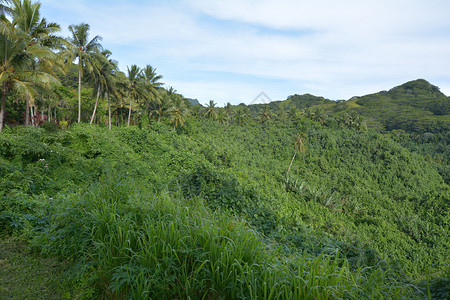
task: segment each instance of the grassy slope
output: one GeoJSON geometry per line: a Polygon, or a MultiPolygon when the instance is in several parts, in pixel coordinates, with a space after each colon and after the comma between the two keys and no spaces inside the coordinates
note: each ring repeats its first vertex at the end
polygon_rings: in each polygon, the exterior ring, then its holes
{"type": "Polygon", "coordinates": [[[70,283],[64,281],[64,273],[69,269],[70,265],[52,258],[43,258],[32,253],[23,241],[11,238],[0,239],[0,299],[55,299],[70,298],[70,283]]]}
{"type": "MultiPolygon", "coordinates": [[[[100,211],[87,214],[90,210],[77,205],[90,197],[90,205],[115,197],[117,193],[106,192],[104,197],[97,197],[103,187],[112,191],[117,182],[103,184],[101,179],[113,175],[117,178],[127,178],[118,199],[124,204],[116,209],[129,209],[139,197],[138,207],[153,205],[151,199],[163,193],[178,195],[169,197],[170,214],[178,214],[175,203],[188,207],[193,205],[177,199],[203,199],[209,207],[229,210],[236,215],[244,218],[273,241],[291,245],[282,251],[305,253],[303,259],[325,252],[333,257],[337,248],[350,259],[349,269],[370,265],[382,266],[379,254],[385,255],[388,261],[401,260],[411,274],[419,275],[430,262],[443,262],[448,253],[448,239],[445,235],[449,217],[441,214],[448,209],[443,201],[448,198],[448,189],[437,172],[419,156],[411,154],[397,144],[374,133],[359,133],[347,130],[322,128],[314,123],[259,125],[229,128],[210,122],[196,124],[194,120],[178,135],[167,127],[156,125],[148,132],[136,128],[118,129],[109,134],[103,129],[82,126],[54,134],[33,130],[6,133],[1,140],[1,192],[3,199],[0,215],[0,225],[9,232],[52,228],[53,236],[39,235],[34,243],[45,252],[86,260],[97,268],[94,277],[87,280],[88,270],[82,272],[88,286],[97,287],[90,291],[125,293],[138,287],[128,287],[124,266],[130,266],[131,253],[124,253],[122,263],[101,260],[103,250],[127,248],[114,246],[117,241],[104,241],[106,237],[115,235],[103,234],[115,228],[105,228],[99,231],[99,236],[84,235],[86,245],[110,245],[103,248],[71,249],[74,239],[62,239],[61,234],[68,237],[80,233],[67,222],[67,211],[85,219],[87,228],[98,228],[109,214],[100,211]],[[283,176],[291,157],[293,140],[298,131],[306,131],[308,135],[308,154],[298,157],[289,178],[283,176]],[[41,210],[41,206],[52,211],[52,220],[41,210]],[[99,259],[92,261],[79,253],[86,253],[99,259]],[[144,192],[136,193],[137,186],[144,184],[144,192]],[[371,252],[371,248],[378,249],[378,254],[371,252]],[[56,244],[48,243],[56,237],[56,244]]],[[[394,294],[403,292],[394,283],[396,277],[377,277],[376,272],[363,275],[357,283],[344,267],[337,283],[322,281],[324,287],[335,284],[351,287],[348,296],[385,291],[394,294]]],[[[145,221],[148,226],[172,224],[155,219],[145,221]]],[[[184,284],[199,284],[194,277],[187,276],[184,284]]],[[[221,294],[230,289],[229,282],[221,282],[221,294]]],[[[200,269],[201,263],[196,262],[188,273],[200,269]]],[[[249,235],[246,228],[235,231],[239,235],[249,235]]],[[[215,224],[214,217],[205,212],[202,218],[209,219],[215,224]]],[[[268,264],[274,254],[263,254],[268,264]]],[[[265,244],[257,237],[253,247],[265,244]]],[[[185,258],[200,261],[196,253],[185,258]]],[[[195,234],[208,231],[200,225],[195,234]]],[[[211,278],[211,270],[205,269],[205,278],[211,278]]],[[[141,214],[131,214],[131,218],[142,218],[141,214]]],[[[102,204],[105,211],[115,208],[102,204]]],[[[187,245],[185,251],[191,252],[193,246],[187,245]]],[[[317,266],[323,266],[324,261],[318,259],[317,266]]],[[[205,209],[194,205],[194,211],[205,209]]],[[[320,274],[326,275],[329,270],[324,269],[320,274]]],[[[171,281],[161,283],[171,287],[171,281]]],[[[135,279],[143,275],[137,271],[135,279]]],[[[291,276],[280,268],[280,273],[291,276]]],[[[139,226],[130,232],[139,232],[139,226]]],[[[443,269],[438,263],[437,272],[443,269]]],[[[175,275],[178,281],[183,275],[175,275]]],[[[260,292],[262,287],[254,286],[260,292]]]]}

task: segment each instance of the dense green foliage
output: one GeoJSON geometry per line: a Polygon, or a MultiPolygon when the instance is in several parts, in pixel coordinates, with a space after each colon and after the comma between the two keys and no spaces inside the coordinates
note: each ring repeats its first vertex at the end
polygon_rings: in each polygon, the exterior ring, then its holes
{"type": "Polygon", "coordinates": [[[390,90],[355,98],[346,102],[342,102],[331,108],[336,111],[340,111],[345,110],[358,113],[366,117],[369,126],[384,130],[403,130],[407,132],[414,132],[418,133],[431,132],[447,132],[450,128],[450,98],[441,93],[438,87],[432,85],[424,80],[415,80],[394,88],[390,90]]]}
{"type": "Polygon", "coordinates": [[[18,234],[28,239],[36,251],[73,260],[79,265],[71,273],[72,282],[78,282],[79,293],[89,297],[101,294],[108,297],[128,296],[161,298],[192,297],[262,298],[333,297],[365,298],[382,294],[394,298],[418,296],[426,290],[412,288],[431,275],[431,292],[438,296],[445,292],[449,240],[448,187],[433,165],[418,154],[411,153],[396,142],[372,131],[359,131],[325,125],[305,119],[299,122],[271,122],[226,126],[210,120],[190,119],[182,129],[175,130],[170,126],[154,122],[148,129],[116,128],[110,132],[99,127],[79,126],[53,133],[40,129],[9,129],[0,136],[0,204],[0,223],[3,233],[18,234]],[[307,135],[307,151],[296,158],[288,177],[286,171],[293,154],[296,135],[302,131],[307,135]]]}
{"type": "MultiPolygon", "coordinates": [[[[70,25],[73,37],[69,42],[54,35],[60,27],[39,17],[40,4],[25,0],[6,2],[11,9],[2,10],[0,44],[2,56],[0,118],[0,181],[0,236],[17,236],[29,245],[37,260],[29,260],[41,270],[52,263],[51,259],[40,264],[39,256],[61,258],[67,281],[59,284],[49,280],[56,294],[71,298],[244,299],[413,298],[448,298],[449,258],[450,99],[425,80],[412,81],[388,91],[337,102],[307,94],[289,96],[286,100],[262,104],[218,107],[212,99],[204,108],[195,100],[185,98],[171,87],[165,89],[156,69],[149,65],[128,67],[128,76],[118,70],[118,64],[99,43],[100,36],[89,39],[89,24],[70,25]],[[92,125],[76,124],[89,121],[92,125]]],[[[37,294],[30,283],[25,294],[33,297],[37,294]]],[[[0,298],[20,288],[20,284],[0,294],[0,298]]],[[[18,263],[19,269],[29,270],[29,266],[18,263]]],[[[42,297],[53,294],[45,290],[42,297]]]]}

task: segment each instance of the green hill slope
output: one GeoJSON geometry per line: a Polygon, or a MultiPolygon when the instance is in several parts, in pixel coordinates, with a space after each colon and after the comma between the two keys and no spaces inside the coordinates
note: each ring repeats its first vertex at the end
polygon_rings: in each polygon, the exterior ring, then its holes
{"type": "Polygon", "coordinates": [[[337,105],[333,108],[332,112],[344,111],[355,112],[360,114],[365,117],[369,126],[389,131],[401,129],[407,132],[411,132],[422,133],[427,131],[438,132],[444,132],[449,130],[450,126],[450,98],[441,93],[438,87],[432,85],[423,79],[411,81],[390,90],[360,97],[348,101],[337,105]],[[353,103],[358,105],[356,108],[353,103]]]}
{"type": "Polygon", "coordinates": [[[414,289],[409,289],[412,279],[423,280],[429,272],[435,280],[431,282],[432,292],[441,294],[447,281],[439,278],[445,274],[449,247],[448,187],[435,167],[418,154],[412,153],[394,141],[375,132],[325,126],[306,119],[298,121],[275,121],[226,126],[212,121],[191,119],[184,128],[176,131],[163,124],[153,124],[149,129],[117,128],[110,132],[99,127],[79,126],[54,133],[34,129],[5,131],[0,137],[0,225],[3,233],[24,235],[40,252],[72,259],[86,266],[74,272],[84,280],[84,293],[111,295],[140,295],[145,291],[152,297],[233,297],[266,298],[272,292],[282,298],[335,297],[358,298],[383,294],[394,298],[413,297],[414,289]],[[304,132],[306,152],[297,154],[288,177],[286,171],[294,154],[294,144],[299,132],[304,132]]]}

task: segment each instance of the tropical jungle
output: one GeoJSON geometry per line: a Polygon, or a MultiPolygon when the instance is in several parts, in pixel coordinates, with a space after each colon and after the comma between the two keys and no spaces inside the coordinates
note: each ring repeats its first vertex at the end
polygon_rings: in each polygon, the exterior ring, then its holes
{"type": "Polygon", "coordinates": [[[0,110],[0,299],[396,299],[448,299],[450,283],[450,212],[450,98],[424,79],[417,79],[378,93],[337,101],[307,94],[289,96],[285,99],[264,104],[217,106],[214,100],[202,105],[195,99],[189,99],[163,83],[163,77],[152,64],[127,66],[127,72],[121,72],[110,51],[103,47],[101,36],[91,35],[89,24],[70,25],[70,38],[60,38],[61,27],[40,15],[41,3],[28,0],[1,1],[0,64],[1,103],[0,110]]]}

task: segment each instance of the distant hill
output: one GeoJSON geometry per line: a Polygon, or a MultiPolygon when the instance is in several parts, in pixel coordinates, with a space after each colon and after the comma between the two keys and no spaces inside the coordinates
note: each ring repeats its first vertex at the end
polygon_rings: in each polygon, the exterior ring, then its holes
{"type": "Polygon", "coordinates": [[[184,98],[190,103],[188,104],[195,105],[201,105],[199,101],[197,100],[199,99],[184,98]]]}
{"type": "Polygon", "coordinates": [[[409,132],[441,131],[446,130],[450,127],[450,98],[441,92],[439,88],[422,79],[405,83],[390,90],[368,95],[347,101],[346,104],[350,110],[357,112],[365,117],[369,126],[382,128],[388,130],[396,130],[400,129],[409,132]]]}
{"type": "Polygon", "coordinates": [[[267,104],[257,104],[249,105],[250,111],[254,112],[258,112],[263,110],[266,105],[269,105],[269,108],[274,111],[284,110],[288,110],[292,107],[299,109],[305,109],[314,106],[326,104],[334,103],[334,101],[327,99],[323,97],[316,96],[309,94],[297,95],[299,94],[295,94],[289,96],[286,100],[280,101],[274,101],[267,104]]]}

